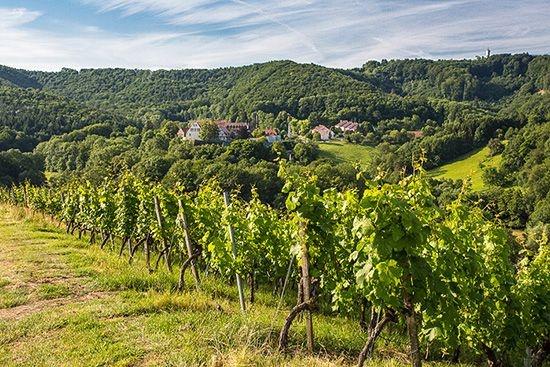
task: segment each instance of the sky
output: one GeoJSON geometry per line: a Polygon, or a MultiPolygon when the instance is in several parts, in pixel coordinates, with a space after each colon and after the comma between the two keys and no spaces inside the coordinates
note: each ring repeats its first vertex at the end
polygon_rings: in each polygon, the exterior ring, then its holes
{"type": "Polygon", "coordinates": [[[534,54],[550,53],[550,0],[544,0],[247,0],[0,0],[0,64],[34,70],[58,70],[63,67],[80,68],[116,67],[156,69],[226,67],[283,59],[343,68],[358,67],[371,59],[418,58],[473,58],[490,48],[493,53],[511,53],[528,52],[534,54]]]}

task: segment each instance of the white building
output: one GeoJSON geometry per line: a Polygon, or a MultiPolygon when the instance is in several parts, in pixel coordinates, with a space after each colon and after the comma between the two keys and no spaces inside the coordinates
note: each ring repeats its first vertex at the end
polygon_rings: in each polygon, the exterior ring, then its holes
{"type": "MultiPolygon", "coordinates": [[[[215,121],[219,131],[219,140],[223,142],[228,142],[240,133],[249,131],[249,123],[241,123],[228,121],[224,120],[219,121],[215,121]]],[[[184,136],[184,139],[192,141],[197,141],[202,140],[200,136],[202,128],[201,127],[202,121],[193,121],[189,123],[187,130],[181,128],[178,132],[178,136],[184,136]]]]}
{"type": "Polygon", "coordinates": [[[189,124],[189,125],[188,129],[185,135],[185,139],[188,140],[194,141],[195,140],[201,140],[200,137],[201,127],[198,121],[194,121],[189,124]]]}
{"type": "Polygon", "coordinates": [[[320,140],[325,141],[329,140],[333,138],[334,134],[331,130],[324,125],[319,125],[312,129],[312,133],[318,133],[320,136],[320,140]]]}

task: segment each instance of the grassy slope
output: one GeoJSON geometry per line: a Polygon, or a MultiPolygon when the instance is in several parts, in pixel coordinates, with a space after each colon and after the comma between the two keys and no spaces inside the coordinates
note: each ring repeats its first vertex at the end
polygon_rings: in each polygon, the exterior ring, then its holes
{"type": "MultiPolygon", "coordinates": [[[[146,274],[141,258],[131,266],[110,251],[104,251],[66,234],[39,218],[25,219],[23,211],[0,206],[0,366],[7,366],[169,366],[347,366],[352,364],[365,338],[355,322],[340,318],[330,318],[316,314],[314,318],[317,350],[315,358],[303,354],[304,324],[298,321],[291,332],[292,354],[279,354],[274,348],[278,330],[295,296],[289,295],[287,305],[279,312],[271,306],[276,301],[269,292],[259,292],[257,303],[250,307],[245,317],[240,313],[234,288],[205,277],[201,291],[189,291],[179,295],[168,290],[176,284],[176,276],[159,271],[151,275],[146,274]]],[[[403,366],[404,354],[398,347],[400,336],[384,335],[378,346],[378,356],[387,357],[382,361],[372,361],[369,366],[403,366]]]]}
{"type": "Polygon", "coordinates": [[[472,153],[460,157],[454,161],[431,171],[430,174],[432,177],[436,177],[456,180],[461,179],[471,178],[472,185],[472,189],[477,191],[485,189],[482,177],[483,171],[482,167],[495,167],[499,165],[502,157],[499,155],[492,157],[489,156],[489,148],[485,147],[472,153]]]}
{"type": "MultiPolygon", "coordinates": [[[[429,172],[430,176],[455,180],[462,179],[471,178],[472,185],[472,189],[476,191],[485,189],[482,177],[483,171],[482,167],[495,167],[499,165],[502,157],[499,155],[492,157],[489,156],[489,148],[485,147],[472,153],[467,154],[458,158],[454,161],[429,172]]],[[[358,162],[363,166],[367,165],[370,161],[372,154],[374,148],[335,140],[335,141],[319,143],[320,155],[322,157],[331,159],[337,162],[346,162],[353,163],[358,162]]]]}
{"type": "Polygon", "coordinates": [[[348,143],[343,141],[335,141],[319,143],[320,152],[320,157],[329,158],[337,162],[348,162],[353,163],[358,162],[363,166],[367,165],[370,161],[373,148],[371,147],[348,143]]]}

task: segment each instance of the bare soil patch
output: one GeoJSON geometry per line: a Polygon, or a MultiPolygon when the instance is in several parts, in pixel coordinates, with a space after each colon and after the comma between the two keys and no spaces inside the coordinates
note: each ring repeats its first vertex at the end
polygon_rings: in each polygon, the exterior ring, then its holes
{"type": "Polygon", "coordinates": [[[55,308],[70,304],[82,303],[88,301],[107,297],[113,294],[113,292],[92,292],[79,295],[46,300],[42,300],[6,309],[0,309],[0,320],[17,320],[42,311],[42,310],[55,308]]]}

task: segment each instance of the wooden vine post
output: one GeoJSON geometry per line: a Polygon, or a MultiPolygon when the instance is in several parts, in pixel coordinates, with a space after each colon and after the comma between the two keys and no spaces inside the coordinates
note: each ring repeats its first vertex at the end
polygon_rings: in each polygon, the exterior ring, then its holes
{"type": "Polygon", "coordinates": [[[198,271],[195,262],[195,260],[191,260],[194,254],[193,251],[193,245],[192,245],[188,230],[188,225],[182,200],[178,198],[178,203],[180,218],[180,223],[183,229],[184,233],[184,238],[188,254],[188,258],[190,261],[191,270],[195,281],[195,285],[198,290],[200,286],[200,280],[198,271]]]}
{"type": "Polygon", "coordinates": [[[27,187],[25,184],[23,187],[24,203],[24,207],[26,215],[32,214],[32,210],[30,210],[29,200],[28,196],[27,187]]]}
{"type": "MultiPolygon", "coordinates": [[[[309,269],[309,257],[306,233],[306,222],[302,221],[300,225],[301,251],[302,249],[301,260],[301,264],[302,280],[304,303],[310,305],[311,301],[311,281],[309,269]]],[[[305,320],[306,322],[306,326],[307,342],[308,352],[312,353],[314,344],[313,325],[311,306],[307,308],[307,312],[305,320]]]]}
{"type": "Polygon", "coordinates": [[[420,345],[418,337],[418,322],[416,313],[412,297],[406,289],[404,289],[403,294],[405,310],[405,316],[409,338],[410,344],[410,356],[412,363],[412,367],[421,367],[422,365],[421,357],[420,352],[420,345]]]}
{"type": "MultiPolygon", "coordinates": [[[[298,286],[299,295],[297,305],[291,311],[287,317],[279,336],[279,350],[283,351],[287,348],[290,328],[295,318],[302,312],[307,312],[305,319],[306,323],[307,342],[308,352],[312,353],[314,345],[314,336],[313,327],[312,310],[317,298],[316,294],[312,299],[312,286],[310,272],[309,254],[306,235],[307,223],[303,218],[299,224],[298,232],[301,249],[301,258],[300,260],[301,274],[300,282],[298,286]]],[[[291,268],[289,267],[288,278],[291,268]]]]}
{"type": "MultiPolygon", "coordinates": [[[[239,296],[239,300],[242,313],[245,311],[245,302],[244,293],[242,285],[242,281],[240,275],[236,272],[236,279],[239,296]]],[[[232,246],[232,252],[234,260],[237,256],[237,252],[233,228],[229,222],[228,227],[229,236],[232,246]]],[[[230,205],[230,197],[228,192],[224,191],[223,193],[225,205],[228,208],[230,205]]]]}
{"type": "Polygon", "coordinates": [[[152,236],[149,234],[144,244],[145,257],[146,262],[146,266],[149,273],[152,273],[151,262],[151,258],[150,260],[151,254],[151,247],[153,240],[152,236]]]}
{"type": "MultiPolygon", "coordinates": [[[[168,271],[172,270],[170,261],[169,252],[169,245],[168,245],[166,237],[164,235],[163,224],[163,220],[159,201],[157,196],[154,196],[154,203],[155,211],[159,228],[161,232],[161,234],[163,241],[164,248],[162,251],[167,267],[168,271]]],[[[158,260],[157,263],[158,265],[158,260]]]]}

